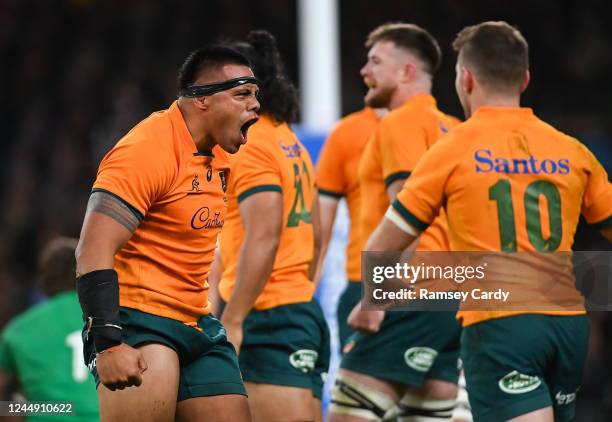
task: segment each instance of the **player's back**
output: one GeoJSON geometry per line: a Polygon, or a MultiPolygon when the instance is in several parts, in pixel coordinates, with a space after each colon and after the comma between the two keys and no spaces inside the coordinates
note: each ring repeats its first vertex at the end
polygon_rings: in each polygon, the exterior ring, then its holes
{"type": "Polygon", "coordinates": [[[314,171],[310,156],[307,151],[286,123],[280,124],[263,115],[260,120],[249,129],[249,141],[233,159],[231,163],[231,176],[228,191],[228,213],[224,228],[221,233],[221,243],[224,271],[220,284],[220,292],[223,299],[228,301],[235,284],[236,268],[240,249],[244,235],[238,204],[253,194],[263,191],[273,191],[282,193],[283,201],[283,217],[281,237],[271,275],[254,305],[255,309],[265,309],[286,304],[310,301],[314,292],[314,283],[309,279],[308,268],[314,256],[314,235],[311,214],[315,188],[314,171]]]}
{"type": "Polygon", "coordinates": [[[581,212],[589,223],[605,225],[612,221],[612,189],[604,169],[584,145],[540,120],[527,108],[482,107],[467,122],[458,126],[426,154],[393,206],[418,225],[418,221],[430,221],[441,203],[435,204],[433,198],[442,198],[447,212],[451,247],[455,251],[523,252],[519,254],[487,254],[487,286],[511,291],[511,310],[483,312],[459,312],[464,325],[494,318],[524,313],[542,313],[554,315],[571,315],[584,313],[583,299],[576,289],[572,272],[570,251],[581,212]]]}
{"type": "Polygon", "coordinates": [[[605,193],[610,191],[605,171],[584,145],[540,120],[528,108],[480,108],[470,120],[456,129],[450,136],[453,153],[460,158],[439,165],[453,165],[453,176],[448,180],[447,205],[452,234],[453,250],[523,251],[571,251],[577,223],[582,209],[589,222],[596,223],[609,216],[612,203],[611,196],[606,207],[600,198],[593,198],[593,192],[605,193]]]}
{"type": "Polygon", "coordinates": [[[15,374],[23,392],[28,401],[56,401],[72,403],[75,416],[67,416],[67,420],[81,421],[98,420],[98,403],[95,384],[83,362],[81,333],[82,325],[82,314],[76,292],[65,292],[56,295],[47,301],[34,307],[11,322],[3,334],[2,345],[2,367],[8,362],[9,370],[15,374]]]}
{"type": "Polygon", "coordinates": [[[320,195],[327,196],[338,199],[345,197],[351,223],[347,248],[347,264],[346,271],[349,280],[359,281],[361,277],[361,263],[360,258],[363,242],[358,234],[358,222],[361,198],[358,176],[359,162],[371,133],[379,120],[379,117],[373,109],[368,108],[346,115],[337,125],[329,136],[324,145],[317,166],[317,186],[320,195]]]}
{"type": "MultiPolygon", "coordinates": [[[[431,95],[421,94],[413,97],[403,105],[386,116],[379,123],[367,145],[360,163],[359,178],[361,185],[363,206],[360,213],[360,233],[366,241],[382,219],[389,205],[389,200],[386,189],[397,180],[408,178],[422,156],[443,135],[459,123],[458,119],[447,115],[438,109],[435,99],[431,95]]],[[[424,250],[448,250],[448,241],[445,236],[445,222],[438,219],[422,237],[418,248],[424,250]]]]}

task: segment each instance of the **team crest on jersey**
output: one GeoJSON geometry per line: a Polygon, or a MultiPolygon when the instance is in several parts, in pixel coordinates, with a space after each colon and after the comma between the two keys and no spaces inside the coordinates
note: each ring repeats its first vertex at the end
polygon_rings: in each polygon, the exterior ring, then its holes
{"type": "Polygon", "coordinates": [[[207,169],[207,173],[206,178],[207,176],[207,180],[209,183],[212,179],[212,167],[210,166],[209,165],[207,169]]]}
{"type": "Polygon", "coordinates": [[[285,157],[290,158],[297,158],[301,157],[301,147],[296,141],[294,144],[290,145],[286,145],[280,144],[281,148],[284,152],[285,153],[285,157]]]}
{"type": "Polygon", "coordinates": [[[192,181],[192,188],[190,192],[191,193],[201,192],[199,178],[198,180],[198,175],[194,175],[194,177],[192,181]]]}

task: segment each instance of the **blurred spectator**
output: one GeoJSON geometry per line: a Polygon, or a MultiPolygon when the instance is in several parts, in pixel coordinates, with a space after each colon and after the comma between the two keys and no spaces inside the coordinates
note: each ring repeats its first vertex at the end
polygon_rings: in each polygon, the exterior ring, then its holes
{"type": "MultiPolygon", "coordinates": [[[[15,385],[27,401],[56,401],[71,404],[72,415],[64,415],[65,420],[76,422],[95,421],[99,419],[98,410],[98,400],[93,378],[83,363],[81,330],[83,323],[81,311],[76,291],[76,266],[75,253],[77,239],[61,237],[53,240],[44,248],[39,258],[40,287],[49,299],[15,318],[4,330],[0,339],[0,389],[2,401],[13,397],[9,388],[15,385]]],[[[27,420],[61,420],[60,414],[46,417],[36,416],[27,420]]]]}

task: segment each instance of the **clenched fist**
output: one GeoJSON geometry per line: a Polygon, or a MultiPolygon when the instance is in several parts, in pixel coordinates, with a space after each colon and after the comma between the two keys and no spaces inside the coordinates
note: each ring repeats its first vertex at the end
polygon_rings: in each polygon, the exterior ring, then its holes
{"type": "Polygon", "coordinates": [[[96,355],[96,366],[100,382],[112,391],[118,389],[123,390],[125,387],[138,386],[142,385],[142,373],[148,368],[142,352],[124,343],[121,344],[96,355]]]}

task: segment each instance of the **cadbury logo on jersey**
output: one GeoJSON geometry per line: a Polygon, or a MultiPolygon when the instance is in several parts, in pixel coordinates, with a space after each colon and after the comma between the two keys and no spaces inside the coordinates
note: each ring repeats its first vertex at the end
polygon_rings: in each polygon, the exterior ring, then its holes
{"type": "Polygon", "coordinates": [[[220,217],[220,212],[216,212],[212,213],[207,205],[198,209],[195,213],[191,220],[191,227],[196,230],[205,229],[216,228],[220,228],[224,226],[224,221],[220,217]]]}
{"type": "Polygon", "coordinates": [[[490,172],[512,174],[557,174],[564,175],[570,173],[569,159],[545,159],[541,160],[531,155],[527,158],[514,158],[494,157],[491,150],[487,149],[481,149],[474,152],[475,168],[477,173],[488,173],[490,172]]]}

